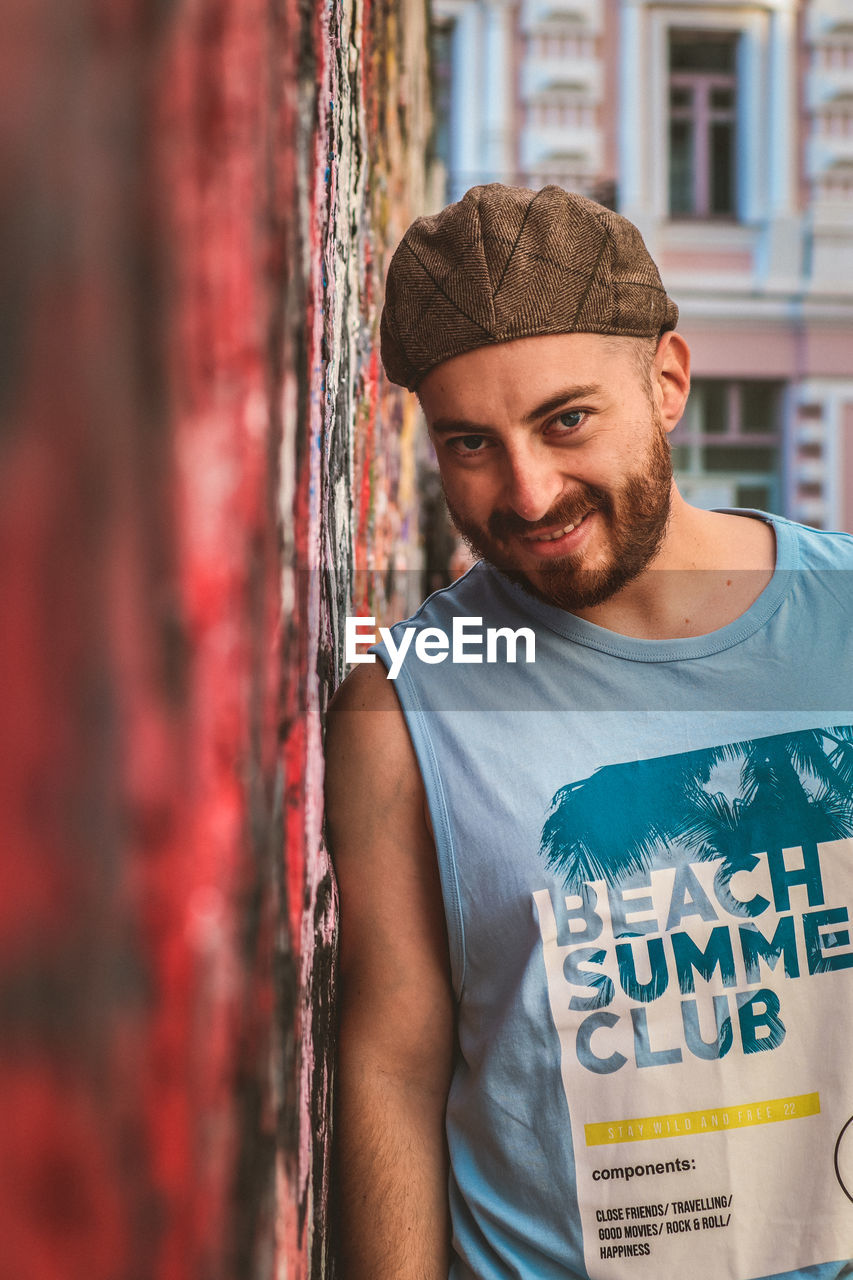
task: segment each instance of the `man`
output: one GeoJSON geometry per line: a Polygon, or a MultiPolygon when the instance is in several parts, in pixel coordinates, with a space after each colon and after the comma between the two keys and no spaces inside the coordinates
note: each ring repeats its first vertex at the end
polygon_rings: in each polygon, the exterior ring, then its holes
{"type": "Polygon", "coordinates": [[[453,520],[482,559],[461,581],[434,596],[345,680],[329,717],[327,821],[341,893],[341,1007],[337,1129],[344,1280],[565,1280],[578,1277],[839,1277],[853,1243],[853,1038],[849,1024],[853,746],[850,536],[819,533],[761,513],[703,512],[686,504],[672,483],[667,437],[682,415],[689,389],[689,353],[672,304],[635,228],[614,213],[551,186],[538,193],[489,185],[409,229],[388,273],[382,353],[388,375],[419,394],[453,520]]]}

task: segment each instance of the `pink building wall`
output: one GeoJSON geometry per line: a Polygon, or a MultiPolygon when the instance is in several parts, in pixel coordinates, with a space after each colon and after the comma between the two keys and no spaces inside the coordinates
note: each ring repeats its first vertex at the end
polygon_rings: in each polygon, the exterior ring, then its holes
{"type": "Polygon", "coordinates": [[[680,327],[691,346],[694,370],[705,377],[764,377],[785,379],[811,377],[843,378],[851,376],[853,369],[849,332],[840,326],[835,329],[823,325],[765,324],[739,320],[735,314],[727,326],[712,325],[688,318],[680,327]]]}

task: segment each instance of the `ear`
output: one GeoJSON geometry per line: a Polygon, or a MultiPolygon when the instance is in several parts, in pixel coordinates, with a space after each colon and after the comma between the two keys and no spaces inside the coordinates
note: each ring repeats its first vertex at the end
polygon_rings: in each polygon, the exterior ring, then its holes
{"type": "Polygon", "coordinates": [[[667,433],[671,432],[680,420],[683,414],[690,388],[690,350],[684,338],[675,331],[667,331],[660,340],[652,367],[652,387],[656,405],[660,414],[663,426],[667,433]]]}

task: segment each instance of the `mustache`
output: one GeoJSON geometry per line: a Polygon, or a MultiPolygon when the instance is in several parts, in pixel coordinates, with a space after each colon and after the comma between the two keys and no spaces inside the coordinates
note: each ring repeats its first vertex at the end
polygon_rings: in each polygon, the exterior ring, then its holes
{"type": "Polygon", "coordinates": [[[575,524],[585,515],[595,509],[607,512],[610,507],[610,497],[604,490],[592,485],[587,485],[582,492],[565,496],[552,507],[540,520],[533,522],[526,521],[514,511],[494,511],[487,520],[487,531],[494,539],[501,539],[509,536],[530,534],[542,529],[552,529],[556,526],[575,524]]]}

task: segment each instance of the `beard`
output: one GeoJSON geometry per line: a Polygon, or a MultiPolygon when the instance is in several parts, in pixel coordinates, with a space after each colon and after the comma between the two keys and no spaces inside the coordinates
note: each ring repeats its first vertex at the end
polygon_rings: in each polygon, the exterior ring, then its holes
{"type": "Polygon", "coordinates": [[[669,518],[673,474],[668,440],[657,412],[653,418],[654,431],[648,453],[641,466],[612,491],[586,483],[561,500],[541,520],[531,524],[512,511],[493,511],[484,528],[464,518],[445,498],[452,521],[474,555],[485,560],[535,597],[570,612],[600,605],[642,574],[656,556],[664,539],[669,518]],[[585,514],[595,510],[609,532],[606,562],[593,567],[583,565],[587,555],[583,550],[543,564],[536,572],[536,583],[500,550],[506,538],[578,522],[585,514]]]}

